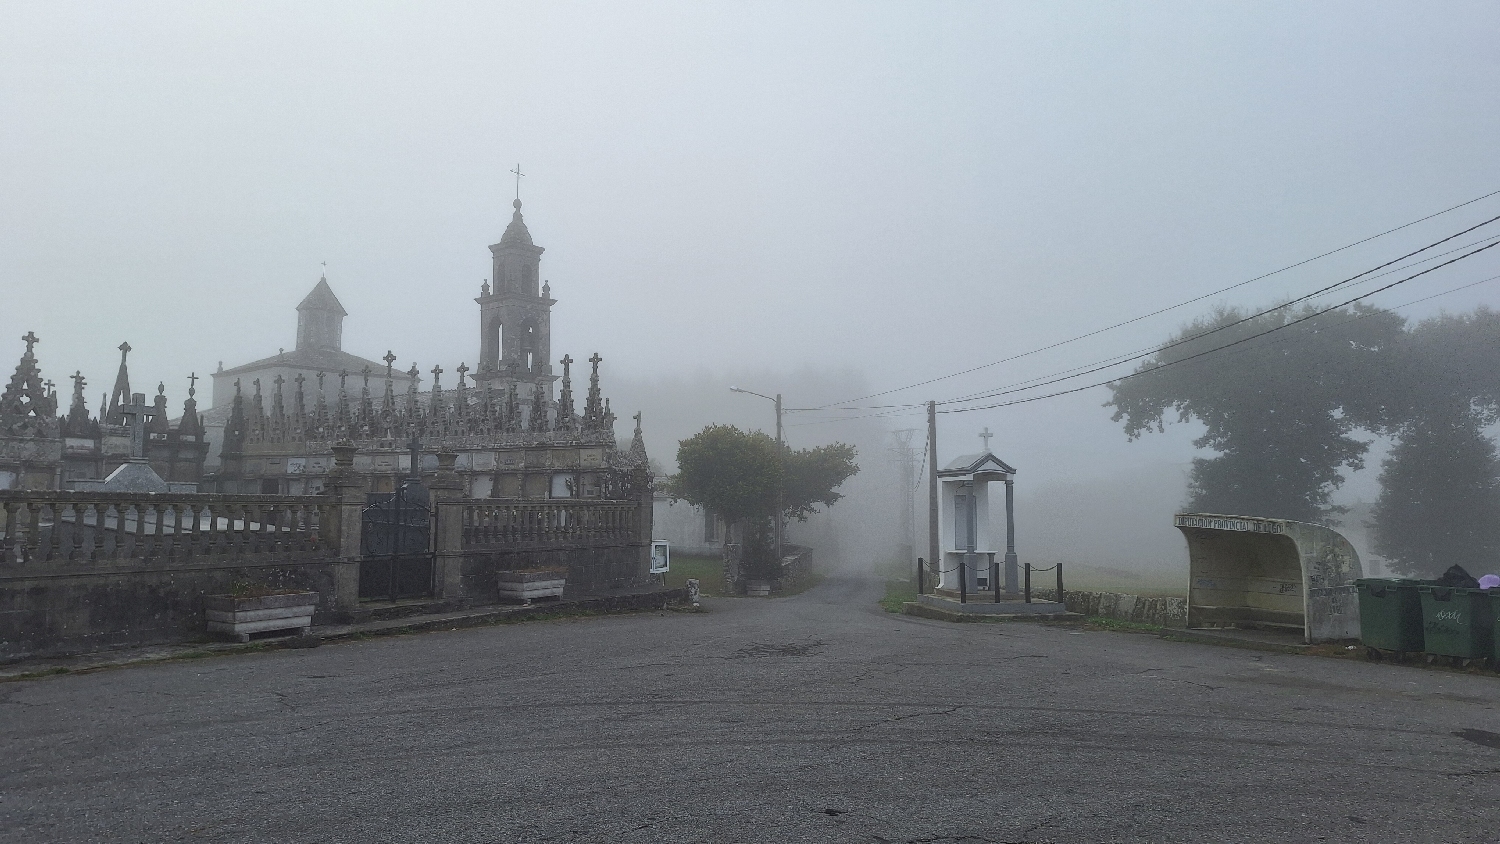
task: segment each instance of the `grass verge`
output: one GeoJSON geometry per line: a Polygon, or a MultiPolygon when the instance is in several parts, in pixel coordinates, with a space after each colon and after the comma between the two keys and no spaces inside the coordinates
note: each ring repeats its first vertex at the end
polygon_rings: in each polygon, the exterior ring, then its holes
{"type": "Polygon", "coordinates": [[[903,603],[917,601],[916,585],[912,580],[890,579],[885,582],[885,594],[879,601],[880,606],[887,612],[897,613],[901,612],[903,603]]]}
{"type": "Polygon", "coordinates": [[[669,588],[680,588],[686,586],[686,579],[698,578],[701,594],[712,597],[722,597],[724,593],[724,572],[723,563],[720,558],[673,553],[671,561],[671,570],[665,574],[665,585],[669,588]]]}

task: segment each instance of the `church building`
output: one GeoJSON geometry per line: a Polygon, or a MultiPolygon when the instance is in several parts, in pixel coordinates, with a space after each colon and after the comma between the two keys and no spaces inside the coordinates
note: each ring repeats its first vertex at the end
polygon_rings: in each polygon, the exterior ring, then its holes
{"type": "Polygon", "coordinates": [[[539,500],[561,498],[624,499],[644,494],[648,478],[638,416],[634,440],[627,449],[619,449],[614,429],[616,418],[600,389],[597,353],[589,358],[588,386],[581,409],[575,406],[571,355],[553,361],[550,334],[553,300],[550,285],[539,278],[542,248],[533,242],[516,200],[512,219],[497,244],[490,245],[493,278],[480,287],[476,367],[460,363],[447,387],[442,366],[432,366],[427,390],[419,391],[422,373],[415,364],[405,373],[395,368],[395,355],[388,353],[379,364],[342,352],[339,341],[344,309],[323,280],[300,306],[297,350],[215,374],[215,414],[225,413],[220,462],[214,482],[220,492],[299,495],[318,493],[333,463],[333,445],[346,442],[357,447],[354,470],[370,479],[371,491],[391,491],[411,470],[410,441],[417,440],[422,473],[436,472],[438,451],[457,453],[456,471],[464,485],[464,497],[539,500]]]}

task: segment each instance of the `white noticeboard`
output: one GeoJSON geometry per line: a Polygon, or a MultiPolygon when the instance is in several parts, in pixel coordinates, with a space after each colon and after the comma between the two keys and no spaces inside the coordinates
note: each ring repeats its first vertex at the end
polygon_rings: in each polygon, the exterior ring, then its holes
{"type": "Polygon", "coordinates": [[[655,574],[668,572],[670,568],[670,549],[668,541],[662,540],[653,540],[652,549],[650,573],[655,574]]]}

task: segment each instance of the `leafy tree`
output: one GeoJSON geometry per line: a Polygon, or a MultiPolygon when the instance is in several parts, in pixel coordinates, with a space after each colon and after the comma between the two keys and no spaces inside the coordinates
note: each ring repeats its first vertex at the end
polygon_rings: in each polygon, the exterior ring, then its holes
{"type": "Polygon", "coordinates": [[[1193,445],[1218,452],[1217,456],[1194,458],[1187,507],[1195,511],[1285,518],[1316,522],[1342,510],[1329,504],[1330,494],[1344,481],[1343,469],[1361,469],[1368,443],[1351,436],[1359,428],[1382,430],[1391,418],[1388,392],[1379,386],[1389,383],[1403,327],[1402,317],[1384,310],[1359,305],[1323,314],[1256,340],[1249,337],[1313,314],[1312,307],[1280,309],[1236,325],[1246,313],[1225,307],[1186,326],[1138,368],[1139,375],[1111,385],[1114,416],[1132,440],[1152,430],[1163,431],[1170,412],[1182,423],[1197,418],[1206,428],[1193,445]],[[1242,344],[1191,360],[1195,355],[1240,340],[1242,344]],[[1194,338],[1214,328],[1223,329],[1206,337],[1194,338]]]}
{"type": "Polygon", "coordinates": [[[1407,334],[1396,375],[1395,405],[1397,442],[1382,465],[1381,494],[1372,511],[1375,552],[1388,559],[1394,572],[1433,578],[1455,563],[1480,574],[1500,569],[1500,458],[1484,429],[1495,422],[1500,406],[1500,314],[1481,308],[1468,316],[1444,316],[1422,322],[1407,334]]]}
{"type": "Polygon", "coordinates": [[[774,520],[780,493],[782,513],[803,521],[821,505],[831,506],[843,497],[836,488],[859,471],[855,447],[840,443],[798,451],[788,450],[760,431],[745,432],[733,426],[713,425],[680,442],[678,453],[679,472],[666,483],[668,495],[714,511],[740,529],[746,563],[751,570],[767,570],[774,561],[774,520]]]}

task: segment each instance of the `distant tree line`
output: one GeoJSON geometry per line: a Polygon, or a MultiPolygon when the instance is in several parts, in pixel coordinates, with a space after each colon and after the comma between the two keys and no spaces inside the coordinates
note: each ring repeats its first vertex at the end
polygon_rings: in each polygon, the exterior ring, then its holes
{"type": "Polygon", "coordinates": [[[1331,494],[1345,481],[1345,471],[1362,469],[1370,442],[1355,436],[1361,431],[1390,436],[1395,446],[1382,464],[1381,493],[1373,509],[1374,550],[1403,574],[1433,576],[1455,563],[1483,573],[1500,569],[1500,460],[1486,430],[1500,415],[1500,314],[1482,307],[1469,314],[1439,316],[1410,326],[1392,311],[1357,304],[1287,325],[1315,313],[1310,307],[1281,309],[1249,319],[1237,308],[1221,308],[1183,328],[1137,369],[1137,374],[1111,385],[1113,416],[1132,440],[1152,430],[1162,431],[1168,419],[1201,422],[1206,430],[1193,444],[1218,454],[1193,459],[1187,506],[1191,511],[1263,516],[1335,524],[1345,509],[1330,504],[1331,494]],[[1219,352],[1193,357],[1236,340],[1246,341],[1219,352]],[[1289,326],[1264,337],[1248,339],[1277,326],[1289,326]]]}

